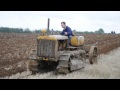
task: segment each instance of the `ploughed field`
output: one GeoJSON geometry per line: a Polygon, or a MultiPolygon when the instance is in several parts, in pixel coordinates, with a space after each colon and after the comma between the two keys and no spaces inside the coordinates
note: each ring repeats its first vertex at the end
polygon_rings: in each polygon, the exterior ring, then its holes
{"type": "MultiPolygon", "coordinates": [[[[31,49],[36,49],[37,47],[37,41],[36,39],[39,34],[23,34],[9,33],[11,34],[7,33],[0,33],[0,77],[2,77],[9,76],[13,74],[20,73],[27,70],[26,67],[26,61],[28,60],[29,54],[31,49]]],[[[85,40],[85,44],[87,45],[89,44],[93,44],[97,43],[99,52],[99,54],[105,54],[112,50],[118,48],[116,47],[120,47],[120,34],[101,34],[103,35],[95,34],[92,34],[88,35],[81,35],[84,36],[85,40]]]]}

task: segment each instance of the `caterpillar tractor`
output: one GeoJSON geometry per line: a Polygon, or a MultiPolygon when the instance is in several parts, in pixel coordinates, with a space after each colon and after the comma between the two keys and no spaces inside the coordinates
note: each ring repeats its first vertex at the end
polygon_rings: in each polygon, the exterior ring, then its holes
{"type": "Polygon", "coordinates": [[[67,45],[68,38],[67,36],[59,35],[50,35],[46,33],[49,32],[49,18],[48,20],[48,31],[46,30],[41,30],[41,35],[37,37],[37,50],[31,50],[30,56],[30,60],[28,60],[27,65],[29,70],[33,72],[31,73],[41,72],[43,70],[52,70],[54,69],[57,73],[62,74],[67,74],[74,71],[81,69],[85,67],[86,59],[89,59],[90,64],[98,63],[97,62],[97,46],[93,45],[85,45],[84,41],[84,37],[82,36],[74,36],[72,37],[70,42],[70,46],[68,48],[67,45]]]}

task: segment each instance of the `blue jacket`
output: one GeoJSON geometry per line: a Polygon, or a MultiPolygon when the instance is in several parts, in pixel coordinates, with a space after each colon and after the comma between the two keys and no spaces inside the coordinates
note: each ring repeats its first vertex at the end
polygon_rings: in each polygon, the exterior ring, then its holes
{"type": "Polygon", "coordinates": [[[70,27],[66,26],[66,29],[65,29],[59,34],[64,35],[65,35],[65,31],[66,32],[69,34],[66,36],[71,36],[69,35],[73,36],[73,35],[72,31],[70,27]]]}

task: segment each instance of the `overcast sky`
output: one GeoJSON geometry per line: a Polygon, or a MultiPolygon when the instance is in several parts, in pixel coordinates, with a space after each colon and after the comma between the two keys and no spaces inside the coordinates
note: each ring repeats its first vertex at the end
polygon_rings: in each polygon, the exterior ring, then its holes
{"type": "Polygon", "coordinates": [[[62,30],[60,22],[65,21],[68,26],[72,28],[70,29],[76,29],[78,31],[93,31],[100,29],[98,28],[103,28],[106,33],[110,33],[112,30],[116,32],[116,33],[120,33],[120,11],[0,11],[0,27],[8,27],[21,28],[26,29],[24,28],[29,28],[31,30],[47,28],[47,21],[49,17],[50,19],[50,29],[59,30],[63,31],[62,30]]]}

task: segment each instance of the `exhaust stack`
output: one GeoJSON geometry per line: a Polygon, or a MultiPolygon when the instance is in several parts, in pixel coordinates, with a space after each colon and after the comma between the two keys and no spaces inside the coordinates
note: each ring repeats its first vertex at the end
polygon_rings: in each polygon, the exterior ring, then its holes
{"type": "Polygon", "coordinates": [[[48,36],[49,34],[49,30],[50,22],[50,18],[48,18],[48,22],[47,26],[48,36]]]}

